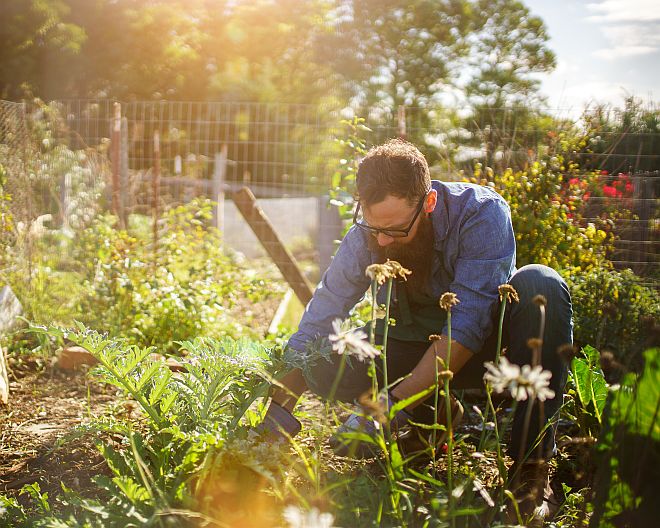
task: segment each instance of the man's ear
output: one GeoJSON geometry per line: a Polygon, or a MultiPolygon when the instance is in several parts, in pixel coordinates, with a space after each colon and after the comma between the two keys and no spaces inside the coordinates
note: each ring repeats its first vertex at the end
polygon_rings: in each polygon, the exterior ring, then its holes
{"type": "Polygon", "coordinates": [[[437,191],[433,188],[429,193],[426,199],[426,202],[424,208],[424,212],[427,213],[431,213],[435,208],[437,204],[437,191]]]}

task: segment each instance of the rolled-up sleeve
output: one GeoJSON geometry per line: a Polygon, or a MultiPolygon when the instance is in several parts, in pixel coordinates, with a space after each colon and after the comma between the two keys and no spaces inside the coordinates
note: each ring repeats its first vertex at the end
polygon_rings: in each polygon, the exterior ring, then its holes
{"type": "MultiPolygon", "coordinates": [[[[456,294],[460,302],[451,309],[451,337],[459,343],[473,352],[479,352],[493,329],[493,311],[497,305],[499,286],[506,283],[514,271],[516,253],[514,236],[509,207],[504,200],[499,199],[482,203],[470,213],[465,215],[460,229],[458,253],[455,263],[453,280],[450,285],[450,291],[456,294]]],[[[448,335],[448,328],[446,323],[442,333],[448,335]]]]}
{"type": "Polygon", "coordinates": [[[369,279],[365,274],[365,269],[371,262],[371,257],[364,234],[359,229],[352,227],[342,241],[329,267],[323,276],[306,308],[296,333],[292,335],[288,342],[289,347],[301,352],[305,350],[305,345],[314,339],[327,336],[331,330],[332,321],[338,318],[343,320],[368,289],[370,283],[369,279]]]}

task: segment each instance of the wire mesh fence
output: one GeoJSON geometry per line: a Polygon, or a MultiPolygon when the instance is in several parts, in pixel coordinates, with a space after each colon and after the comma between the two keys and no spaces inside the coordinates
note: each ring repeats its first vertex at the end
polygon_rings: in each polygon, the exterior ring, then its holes
{"type": "MultiPolygon", "coordinates": [[[[12,210],[28,224],[38,218],[63,231],[84,225],[99,209],[114,209],[127,225],[129,215],[152,215],[200,196],[222,201],[216,212],[216,224],[224,230],[225,239],[247,254],[260,246],[231,203],[221,198],[247,184],[263,205],[287,244],[301,238],[330,244],[339,234],[336,219],[326,210],[323,199],[337,164],[337,137],[341,135],[342,110],[302,104],[211,102],[117,102],[106,100],[67,100],[34,108],[15,103],[0,102],[1,162],[8,174],[6,188],[13,198],[12,210]]],[[[497,169],[509,166],[523,168],[558,141],[561,130],[548,131],[535,126],[530,114],[518,109],[485,109],[458,122],[440,113],[417,108],[373,109],[365,120],[371,131],[366,138],[370,145],[401,135],[421,146],[437,178],[459,179],[459,169],[468,173],[476,158],[497,169]]],[[[603,131],[594,147],[575,154],[575,160],[587,169],[600,170],[608,167],[601,184],[608,189],[619,172],[631,173],[631,192],[593,197],[587,209],[587,218],[593,220],[607,207],[629,209],[633,215],[617,220],[618,240],[612,259],[618,267],[629,267],[656,282],[658,275],[658,172],[660,144],[653,134],[618,134],[603,131]]],[[[576,124],[568,119],[556,119],[569,129],[576,124]]],[[[327,261],[330,249],[320,249],[327,261]]]]}

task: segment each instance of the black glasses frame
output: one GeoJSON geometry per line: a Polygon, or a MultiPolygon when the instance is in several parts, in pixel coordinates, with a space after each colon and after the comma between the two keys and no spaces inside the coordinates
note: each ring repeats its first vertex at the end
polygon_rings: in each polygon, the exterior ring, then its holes
{"type": "Polygon", "coordinates": [[[424,206],[426,199],[431,191],[429,190],[423,196],[418,205],[415,213],[409,225],[404,229],[398,229],[376,228],[368,225],[357,220],[360,209],[360,202],[358,202],[353,218],[353,224],[359,228],[370,233],[374,236],[377,236],[381,233],[392,238],[402,238],[408,236],[408,235],[424,206]]]}

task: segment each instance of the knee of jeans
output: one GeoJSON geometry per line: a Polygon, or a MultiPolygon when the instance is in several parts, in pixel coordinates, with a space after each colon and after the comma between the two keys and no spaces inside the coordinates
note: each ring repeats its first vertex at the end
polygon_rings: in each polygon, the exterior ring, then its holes
{"type": "Polygon", "coordinates": [[[521,300],[531,299],[537,295],[543,295],[549,303],[562,300],[570,300],[570,296],[568,288],[562,277],[553,269],[547,266],[538,264],[529,264],[517,270],[509,282],[516,290],[521,300]]]}
{"type": "Polygon", "coordinates": [[[309,390],[316,395],[324,398],[328,397],[332,388],[333,379],[332,376],[328,374],[332,369],[332,363],[324,360],[320,360],[314,365],[302,372],[309,390]]]}

